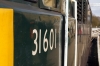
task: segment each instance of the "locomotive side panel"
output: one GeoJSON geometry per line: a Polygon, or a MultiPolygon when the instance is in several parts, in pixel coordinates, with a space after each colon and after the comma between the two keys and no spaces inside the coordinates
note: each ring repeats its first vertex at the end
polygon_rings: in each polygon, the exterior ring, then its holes
{"type": "Polygon", "coordinates": [[[68,22],[69,20],[68,25],[68,66],[74,66],[75,58],[75,35],[76,31],[75,27],[76,29],[76,24],[75,19],[71,18],[69,18],[68,22]]]}
{"type": "Polygon", "coordinates": [[[55,12],[47,11],[34,7],[33,7],[23,4],[12,2],[4,1],[0,1],[0,7],[3,8],[10,8],[14,9],[14,27],[13,25],[14,33],[14,66],[61,66],[62,60],[61,62],[62,58],[62,48],[61,48],[63,44],[62,43],[62,27],[63,19],[61,15],[61,14],[55,12]],[[13,7],[12,5],[13,3],[13,7]]]}

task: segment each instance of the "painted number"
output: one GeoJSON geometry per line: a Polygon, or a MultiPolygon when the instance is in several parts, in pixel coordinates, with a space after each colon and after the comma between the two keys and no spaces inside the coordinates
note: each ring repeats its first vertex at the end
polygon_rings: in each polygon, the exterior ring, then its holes
{"type": "Polygon", "coordinates": [[[36,36],[34,40],[35,48],[35,50],[32,50],[32,55],[36,55],[38,51],[37,51],[38,49],[40,54],[41,53],[41,49],[43,49],[45,53],[46,52],[47,52],[49,46],[50,50],[53,50],[54,46],[55,46],[56,49],[56,28],[55,30],[51,29],[49,34],[49,38],[47,38],[47,36],[48,30],[46,29],[44,34],[42,34],[43,35],[45,36],[42,38],[43,40],[42,39],[43,43],[43,45],[41,42],[41,34],[42,31],[40,28],[39,32],[39,36],[38,35],[38,31],[35,29],[33,29],[33,33],[31,33],[36,35],[36,36]],[[37,39],[39,38],[39,42],[37,42],[37,39]],[[42,48],[41,44],[42,45],[44,46],[42,48]]]}
{"type": "Polygon", "coordinates": [[[37,47],[38,43],[37,45],[37,40],[38,34],[36,29],[33,30],[33,35],[35,32],[36,36],[36,39],[35,37],[34,43],[36,46],[36,47],[35,51],[32,51],[32,55],[36,55],[38,46],[37,47]]]}
{"type": "Polygon", "coordinates": [[[43,48],[45,52],[47,51],[48,47],[48,39],[46,38],[47,30],[47,28],[44,35],[43,44],[43,48]]]}

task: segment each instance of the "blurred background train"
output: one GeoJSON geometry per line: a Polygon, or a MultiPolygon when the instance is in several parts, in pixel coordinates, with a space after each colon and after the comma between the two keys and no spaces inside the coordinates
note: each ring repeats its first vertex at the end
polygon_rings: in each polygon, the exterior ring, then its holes
{"type": "Polygon", "coordinates": [[[86,66],[87,64],[88,57],[91,44],[91,31],[92,13],[91,8],[88,0],[0,0],[0,8],[6,8],[13,9],[14,18],[13,22],[14,36],[14,53],[13,51],[14,58],[13,56],[14,62],[13,60],[14,65],[12,66],[86,66]]]}

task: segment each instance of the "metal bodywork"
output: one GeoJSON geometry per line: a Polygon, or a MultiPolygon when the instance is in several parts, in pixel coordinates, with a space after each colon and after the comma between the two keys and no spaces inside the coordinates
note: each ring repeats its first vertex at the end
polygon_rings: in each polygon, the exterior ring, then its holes
{"type": "MultiPolygon", "coordinates": [[[[91,45],[91,27],[92,17],[91,19],[92,15],[91,8],[90,9],[89,2],[87,1],[82,1],[83,2],[80,7],[85,7],[83,8],[82,9],[81,13],[82,11],[84,15],[83,16],[80,20],[79,18],[78,21],[77,33],[78,31],[77,36],[77,49],[78,47],[77,52],[78,52],[77,59],[77,66],[86,66],[87,64],[89,54],[91,45]]],[[[78,16],[80,13],[81,12],[78,12],[78,16]]],[[[81,2],[81,1],[79,1],[78,2],[82,3],[81,2]]]]}
{"type": "Polygon", "coordinates": [[[14,27],[13,25],[14,33],[14,66],[61,66],[62,62],[61,59],[62,61],[62,45],[64,45],[64,43],[62,39],[63,38],[65,37],[63,35],[62,37],[63,29],[63,19],[61,14],[55,12],[43,10],[36,7],[31,6],[23,4],[13,2],[5,1],[0,1],[0,8],[9,8],[14,9],[14,27]]]}
{"type": "MultiPolygon", "coordinates": [[[[0,8],[6,8],[13,9],[14,11],[14,16],[13,14],[14,20],[13,18],[14,27],[13,25],[14,35],[14,59],[14,66],[85,66],[89,51],[88,53],[88,51],[90,47],[91,29],[91,19],[92,13],[88,14],[87,15],[88,9],[91,13],[90,7],[89,9],[84,5],[89,5],[88,0],[85,0],[84,2],[80,0],[57,0],[56,5],[56,7],[53,7],[47,4],[45,6],[44,3],[43,4],[42,0],[39,0],[35,3],[32,2],[36,0],[5,0],[0,1],[0,8]],[[86,4],[83,4],[84,3],[86,4]],[[54,12],[55,11],[57,12],[54,12]]],[[[47,0],[49,1],[51,0],[47,0]]]]}
{"type": "Polygon", "coordinates": [[[75,39],[76,27],[76,23],[74,18],[69,18],[68,21],[69,21],[68,24],[68,65],[66,66],[74,66],[75,58],[75,39]]]}

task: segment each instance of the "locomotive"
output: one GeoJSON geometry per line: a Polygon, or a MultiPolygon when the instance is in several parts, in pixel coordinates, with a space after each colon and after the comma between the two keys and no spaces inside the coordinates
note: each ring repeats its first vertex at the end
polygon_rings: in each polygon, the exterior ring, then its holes
{"type": "Polygon", "coordinates": [[[0,46],[7,47],[8,49],[5,49],[7,54],[8,55],[3,54],[4,51],[0,51],[2,54],[0,57],[1,58],[2,58],[0,61],[1,66],[85,66],[87,57],[88,57],[89,53],[88,51],[90,46],[91,30],[91,20],[92,12],[88,0],[1,0],[0,3],[0,9],[1,11],[0,16],[0,24],[7,25],[5,26],[0,26],[1,30],[4,28],[8,28],[10,29],[5,29],[7,34],[5,34],[4,39],[3,38],[2,40],[3,36],[2,36],[5,31],[2,32],[0,36],[2,37],[1,39],[0,42],[2,43],[0,46]],[[2,16],[6,16],[3,18],[1,18],[2,16]],[[9,16],[11,16],[12,17],[8,19],[9,16]],[[2,56],[5,57],[5,60],[2,57],[2,56]],[[4,41],[8,43],[3,43],[4,41]],[[5,36],[6,36],[7,39],[5,39],[5,36]],[[1,63],[4,62],[6,63],[1,63]],[[7,64],[9,65],[4,65],[7,64]]]}

